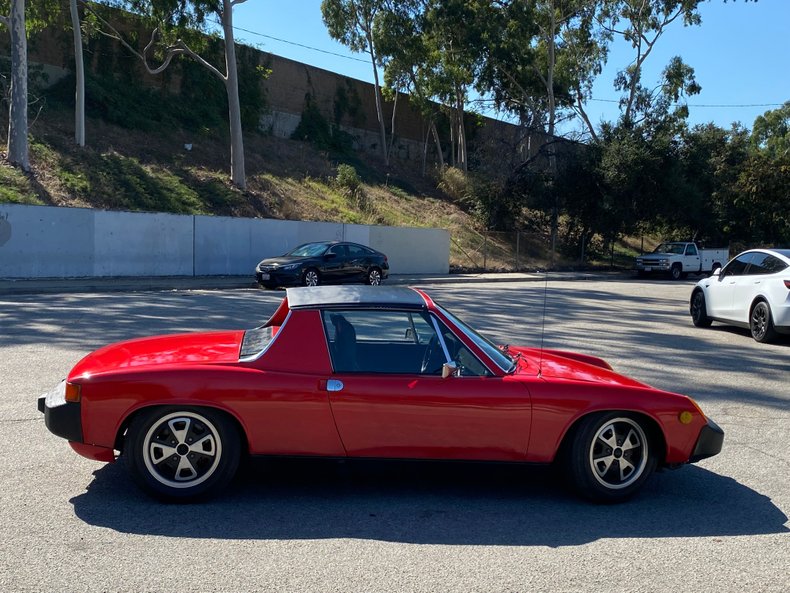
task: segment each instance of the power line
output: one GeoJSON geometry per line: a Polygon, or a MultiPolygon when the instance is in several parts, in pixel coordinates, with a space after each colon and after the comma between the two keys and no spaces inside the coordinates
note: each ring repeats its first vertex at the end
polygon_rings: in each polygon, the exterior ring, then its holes
{"type": "MultiPolygon", "coordinates": [[[[234,25],[233,29],[238,31],[276,41],[322,53],[349,60],[368,64],[368,61],[358,58],[334,52],[287,40],[265,34],[239,27],[234,25]]],[[[220,22],[213,20],[214,23],[221,26],[220,22]]]]}

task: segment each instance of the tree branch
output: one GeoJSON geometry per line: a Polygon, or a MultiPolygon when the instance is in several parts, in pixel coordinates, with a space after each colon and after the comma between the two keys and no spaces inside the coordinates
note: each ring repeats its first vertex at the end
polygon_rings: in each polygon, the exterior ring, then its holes
{"type": "Polygon", "coordinates": [[[0,24],[4,25],[8,28],[10,28],[10,21],[8,17],[3,15],[0,15],[0,24]]]}
{"type": "Polygon", "coordinates": [[[141,60],[147,72],[151,75],[159,74],[167,68],[175,56],[186,54],[194,60],[205,67],[225,84],[227,76],[223,74],[215,67],[188,47],[184,41],[180,39],[174,44],[164,48],[165,58],[159,66],[153,68],[148,64],[147,55],[156,43],[159,32],[158,26],[152,31],[151,39],[141,53],[131,46],[115,28],[92,8],[85,0],[79,0],[81,4],[97,18],[110,32],[99,30],[100,34],[118,41],[132,54],[141,60]]]}

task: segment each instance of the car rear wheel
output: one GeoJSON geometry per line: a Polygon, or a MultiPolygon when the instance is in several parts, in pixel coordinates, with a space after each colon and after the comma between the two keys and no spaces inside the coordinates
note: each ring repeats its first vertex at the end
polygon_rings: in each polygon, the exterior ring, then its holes
{"type": "Polygon", "coordinates": [[[187,501],[209,497],[225,487],[235,475],[239,462],[241,448],[239,434],[232,422],[221,412],[205,408],[179,407],[158,407],[142,414],[133,420],[129,428],[123,454],[132,477],[143,490],[155,498],[168,501],[187,501]]]}
{"type": "Polygon", "coordinates": [[[657,462],[644,421],[633,415],[621,412],[590,415],[583,419],[570,446],[570,455],[568,459],[569,471],[573,487],[583,496],[597,502],[618,502],[629,498],[640,488],[655,469],[657,462]]]}
{"type": "Polygon", "coordinates": [[[750,329],[752,337],[758,342],[765,343],[773,341],[776,337],[776,332],[774,328],[770,307],[766,301],[760,301],[753,307],[750,317],[750,329]]]}
{"type": "Polygon", "coordinates": [[[376,286],[381,284],[382,280],[382,273],[379,268],[373,267],[368,272],[366,276],[366,284],[376,286]]]}
{"type": "Polygon", "coordinates": [[[318,270],[314,268],[310,268],[306,270],[303,276],[303,284],[306,286],[318,286],[320,283],[320,276],[318,270]]]}
{"type": "Polygon", "coordinates": [[[693,323],[697,327],[710,327],[712,322],[711,318],[707,316],[705,297],[702,291],[698,290],[693,296],[692,298],[690,311],[693,323]]]}

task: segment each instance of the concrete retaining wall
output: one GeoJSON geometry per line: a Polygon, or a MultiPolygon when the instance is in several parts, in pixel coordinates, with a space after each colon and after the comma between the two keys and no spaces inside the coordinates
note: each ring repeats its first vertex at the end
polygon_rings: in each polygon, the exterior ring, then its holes
{"type": "Polygon", "coordinates": [[[58,278],[104,276],[165,276],[252,275],[255,265],[263,258],[280,254],[301,243],[317,240],[349,240],[370,246],[387,254],[393,274],[441,274],[449,272],[449,232],[441,229],[407,228],[330,223],[106,211],[89,209],[0,204],[0,278],[58,278]]]}

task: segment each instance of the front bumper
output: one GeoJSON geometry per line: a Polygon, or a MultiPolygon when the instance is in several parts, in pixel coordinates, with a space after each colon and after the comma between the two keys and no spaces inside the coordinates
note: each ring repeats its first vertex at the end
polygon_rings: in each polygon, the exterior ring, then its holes
{"type": "Polygon", "coordinates": [[[637,261],[635,266],[638,271],[647,272],[656,271],[665,272],[670,270],[670,263],[666,261],[651,261],[637,261]]]}
{"type": "Polygon", "coordinates": [[[65,379],[49,392],[39,397],[37,403],[38,410],[44,414],[45,422],[48,429],[54,434],[70,441],[82,442],[83,436],[81,421],[81,404],[77,402],[66,402],[65,397],[65,379]]]}
{"type": "Polygon", "coordinates": [[[301,270],[297,269],[292,271],[285,271],[281,270],[265,272],[256,269],[256,281],[258,285],[272,288],[280,286],[289,286],[301,284],[301,270]]]}
{"type": "Polygon", "coordinates": [[[690,464],[718,454],[722,449],[724,437],[724,432],[712,419],[707,419],[707,425],[702,428],[699,435],[693,452],[689,460],[690,464]]]}

